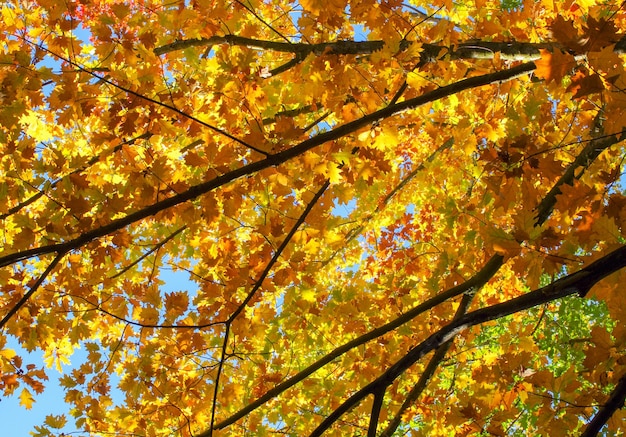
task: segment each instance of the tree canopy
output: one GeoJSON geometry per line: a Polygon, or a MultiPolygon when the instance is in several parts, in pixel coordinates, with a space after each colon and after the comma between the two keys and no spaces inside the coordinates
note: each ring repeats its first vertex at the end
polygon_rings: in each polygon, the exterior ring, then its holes
{"type": "Polygon", "coordinates": [[[210,436],[575,435],[618,434],[626,431],[626,295],[626,195],[623,182],[626,126],[626,4],[601,0],[448,0],[430,3],[417,0],[170,0],[6,0],[1,5],[0,78],[0,395],[16,395],[28,409],[49,383],[49,368],[59,368],[69,413],[33,424],[35,436],[59,435],[69,427],[95,436],[210,436]],[[43,352],[45,366],[26,360],[20,350],[43,352]]]}

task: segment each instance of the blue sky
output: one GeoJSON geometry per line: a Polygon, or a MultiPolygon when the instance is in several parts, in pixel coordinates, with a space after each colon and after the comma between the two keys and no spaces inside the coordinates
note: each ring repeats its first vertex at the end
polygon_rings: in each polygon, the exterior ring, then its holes
{"type": "MultiPolygon", "coordinates": [[[[56,381],[60,374],[55,369],[47,369],[50,379],[45,383],[46,388],[42,394],[35,397],[36,401],[31,410],[27,410],[23,407],[19,405],[19,395],[21,387],[17,389],[14,395],[9,397],[3,397],[0,403],[0,422],[3,423],[3,434],[9,436],[21,437],[22,436],[28,436],[29,432],[33,430],[35,425],[43,423],[47,415],[67,413],[69,407],[63,403],[64,393],[56,381]]],[[[28,353],[20,349],[15,341],[9,341],[8,347],[15,350],[23,357],[25,365],[32,363],[38,366],[43,366],[42,353],[28,353]]],[[[76,430],[69,427],[64,432],[70,432],[76,430]]]]}

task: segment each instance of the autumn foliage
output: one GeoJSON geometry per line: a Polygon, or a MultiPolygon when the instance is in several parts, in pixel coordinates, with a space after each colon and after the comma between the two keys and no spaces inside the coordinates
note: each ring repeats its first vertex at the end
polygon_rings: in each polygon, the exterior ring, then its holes
{"type": "Polygon", "coordinates": [[[626,126],[626,4],[596,0],[471,0],[427,2],[416,0],[233,0],[6,0],[1,4],[0,77],[0,396],[18,396],[26,409],[50,383],[63,386],[68,414],[32,424],[35,437],[76,431],[96,436],[208,436],[575,435],[626,433],[626,323],[626,197],[623,180],[626,126]],[[23,350],[42,352],[45,366],[25,358],[23,350]],[[57,383],[49,367],[64,372],[57,383]]]}

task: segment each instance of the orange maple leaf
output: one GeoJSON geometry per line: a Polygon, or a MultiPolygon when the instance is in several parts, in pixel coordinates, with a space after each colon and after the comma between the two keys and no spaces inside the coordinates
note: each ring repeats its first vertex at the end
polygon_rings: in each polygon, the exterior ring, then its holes
{"type": "Polygon", "coordinates": [[[558,50],[553,53],[547,50],[540,49],[541,59],[535,62],[537,68],[535,71],[536,76],[545,79],[547,83],[554,81],[558,82],[570,72],[577,64],[573,55],[558,50]]]}

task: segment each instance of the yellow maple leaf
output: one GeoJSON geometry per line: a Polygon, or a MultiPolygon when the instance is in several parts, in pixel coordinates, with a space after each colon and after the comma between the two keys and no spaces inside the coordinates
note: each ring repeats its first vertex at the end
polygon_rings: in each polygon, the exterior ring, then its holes
{"type": "Polygon", "coordinates": [[[67,417],[66,419],[65,415],[61,414],[62,415],[47,415],[45,419],[45,423],[52,428],[59,429],[63,428],[67,422],[67,417]]]}
{"type": "Polygon", "coordinates": [[[308,302],[315,302],[316,300],[316,293],[314,289],[306,289],[301,292],[301,295],[302,299],[308,302]]]}
{"type": "Polygon", "coordinates": [[[341,170],[336,163],[332,162],[325,162],[327,163],[322,162],[315,167],[314,171],[319,174],[322,174],[329,179],[332,184],[340,183],[341,179],[341,170]]]}
{"type": "Polygon", "coordinates": [[[327,172],[326,174],[332,184],[334,184],[338,183],[342,180],[341,175],[341,169],[334,162],[330,162],[327,166],[327,172]]]}
{"type": "Polygon", "coordinates": [[[19,121],[25,133],[37,141],[42,142],[49,141],[56,136],[61,135],[61,130],[57,127],[55,123],[50,122],[50,120],[46,120],[42,114],[31,110],[21,117],[19,121]]]}
{"type": "Polygon", "coordinates": [[[26,408],[27,409],[31,409],[34,402],[34,399],[31,393],[28,389],[24,388],[23,388],[19,396],[20,400],[20,405],[26,408]]]}

